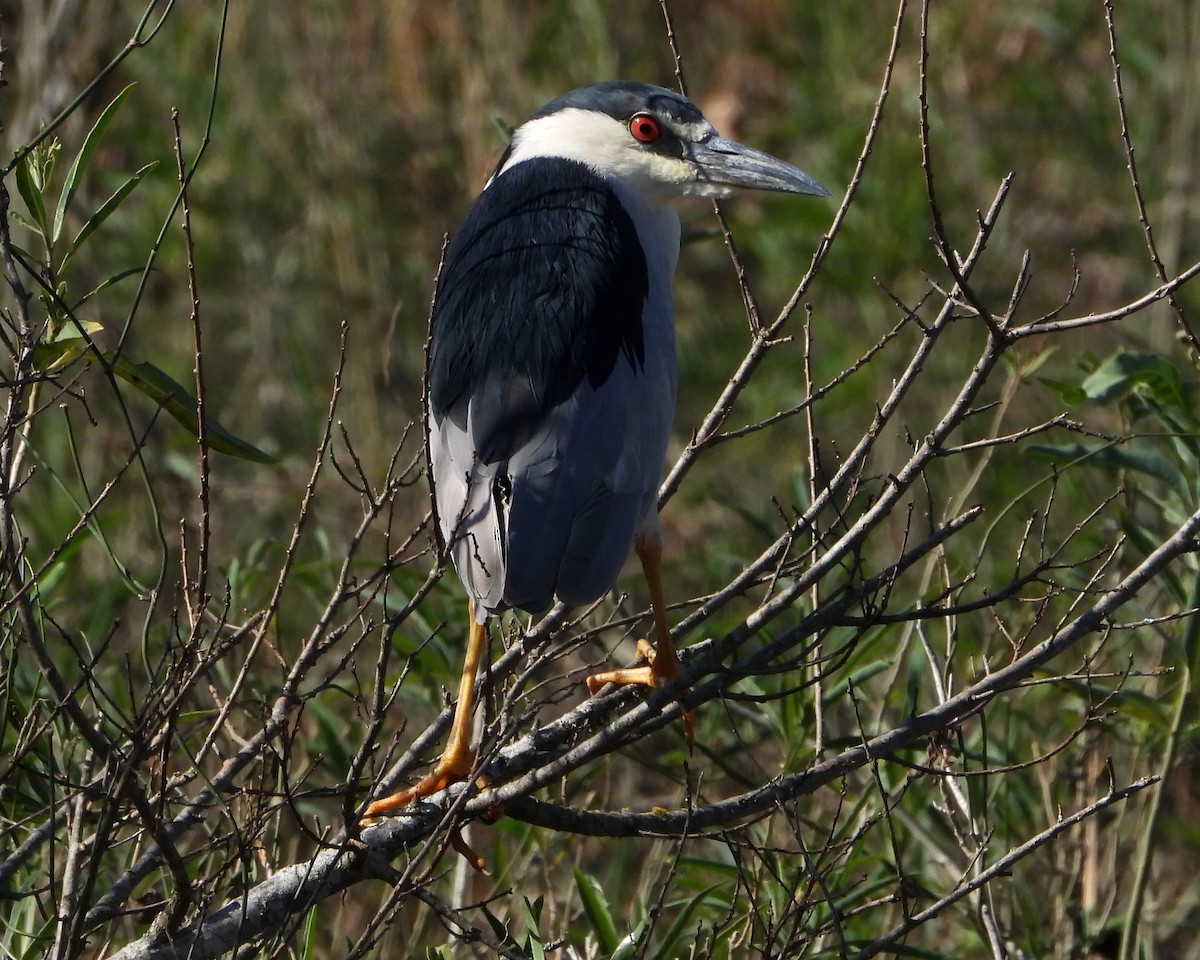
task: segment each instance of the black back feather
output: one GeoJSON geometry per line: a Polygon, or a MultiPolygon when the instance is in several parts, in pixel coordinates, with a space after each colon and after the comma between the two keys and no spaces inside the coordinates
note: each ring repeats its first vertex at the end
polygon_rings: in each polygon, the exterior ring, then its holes
{"type": "Polygon", "coordinates": [[[610,377],[620,356],[639,369],[644,359],[642,311],[650,287],[646,261],[634,224],[610,186],[584,164],[559,158],[534,158],[516,164],[496,178],[474,203],[448,247],[433,311],[429,377],[430,408],[435,417],[444,417],[473,397],[487,397],[474,411],[476,453],[486,464],[504,460],[529,439],[546,412],[564,401],[585,379],[596,388],[610,377]]]}

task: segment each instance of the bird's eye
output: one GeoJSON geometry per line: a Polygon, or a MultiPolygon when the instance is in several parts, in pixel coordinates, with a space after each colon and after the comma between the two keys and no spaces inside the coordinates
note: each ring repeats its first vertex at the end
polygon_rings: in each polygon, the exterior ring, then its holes
{"type": "Polygon", "coordinates": [[[662,133],[661,125],[656,118],[648,114],[637,114],[629,122],[629,129],[632,136],[641,143],[651,143],[659,139],[662,133]]]}

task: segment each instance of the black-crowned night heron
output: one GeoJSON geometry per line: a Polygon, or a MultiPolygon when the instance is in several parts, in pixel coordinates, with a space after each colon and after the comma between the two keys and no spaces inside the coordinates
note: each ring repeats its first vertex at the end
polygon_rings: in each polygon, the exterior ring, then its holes
{"type": "Polygon", "coordinates": [[[648,581],[657,641],[643,666],[597,674],[587,681],[593,693],[606,683],[661,686],[680,670],[668,630],[661,576],[656,494],[674,413],[677,380],[671,286],[679,248],[680,224],[670,201],[686,196],[723,197],[740,187],[827,197],[828,192],[806,173],[776,158],[719,136],[691,101],[667,89],[635,82],[607,82],[575,90],[547,104],[516,130],[493,175],[452,238],[436,288],[427,376],[430,463],[439,529],[471,601],[471,625],[452,732],[436,770],[413,787],[370,804],[367,816],[386,814],[471,775],[474,758],[469,741],[475,681],[486,647],[488,617],[509,607],[539,613],[558,600],[571,607],[591,603],[609,591],[632,549],[637,551],[648,581]]]}

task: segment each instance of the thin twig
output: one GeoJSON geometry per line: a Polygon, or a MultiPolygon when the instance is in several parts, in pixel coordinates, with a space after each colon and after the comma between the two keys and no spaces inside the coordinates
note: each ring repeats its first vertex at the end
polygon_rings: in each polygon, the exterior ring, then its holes
{"type": "Polygon", "coordinates": [[[928,907],[914,914],[853,956],[853,960],[867,960],[895,946],[910,931],[934,918],[950,906],[1000,877],[1007,876],[1015,865],[1059,836],[1095,814],[1123,801],[1158,782],[1158,778],[1151,776],[1142,778],[1121,788],[1112,787],[1107,794],[1073,814],[1061,819],[1012,850],[949,894],[928,907]]]}
{"type": "MultiPolygon", "coordinates": [[[[1126,107],[1114,9],[1112,0],[1104,0],[1105,18],[1108,32],[1109,52],[1122,143],[1125,151],[1126,163],[1137,211],[1138,221],[1142,228],[1146,248],[1159,283],[1168,284],[1169,275],[1160,255],[1147,210],[1137,166],[1126,107]]],[[[1166,299],[1180,328],[1180,332],[1190,348],[1194,359],[1200,359],[1200,341],[1188,320],[1182,304],[1172,290],[1166,294],[1166,299]]]]}

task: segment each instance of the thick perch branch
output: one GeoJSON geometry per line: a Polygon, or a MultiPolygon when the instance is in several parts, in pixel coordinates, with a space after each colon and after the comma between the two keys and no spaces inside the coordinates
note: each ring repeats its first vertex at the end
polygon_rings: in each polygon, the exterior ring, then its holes
{"type": "MultiPolygon", "coordinates": [[[[573,810],[536,801],[527,795],[537,785],[562,774],[563,760],[571,751],[543,754],[532,775],[499,786],[460,805],[463,819],[484,814],[498,802],[514,817],[547,827],[583,834],[614,836],[677,835],[723,827],[767,813],[834,780],[951,725],[1030,676],[1038,668],[1087,637],[1106,628],[1114,613],[1172,561],[1195,549],[1200,527],[1199,510],[1110,591],[1032,650],[1002,669],[989,673],[960,694],[861,745],[799,773],[783,776],[760,788],[705,807],[668,812],[634,814],[573,810]]],[[[441,804],[428,804],[418,815],[398,818],[366,831],[363,848],[349,845],[321,852],[308,863],[286,867],[236,901],[181,930],[167,942],[142,938],[115,955],[114,960],[209,960],[275,930],[283,919],[362,880],[395,877],[388,859],[435,828],[446,808],[460,802],[461,786],[441,804]]],[[[520,756],[530,756],[544,733],[542,729],[505,751],[520,756]]],[[[641,704],[630,713],[648,710],[648,704],[641,704]]],[[[557,723],[571,725],[570,715],[557,723]]],[[[572,713],[586,711],[590,703],[572,713]]],[[[503,765],[488,768],[491,774],[503,765]]]]}

